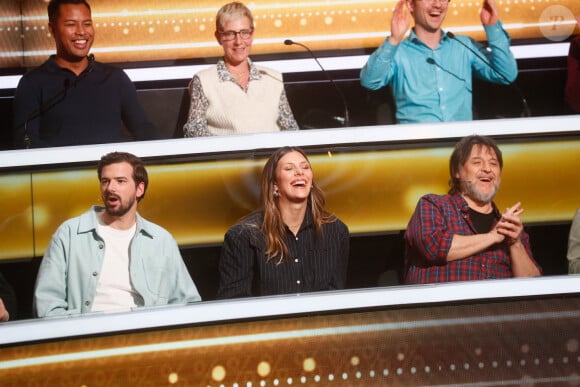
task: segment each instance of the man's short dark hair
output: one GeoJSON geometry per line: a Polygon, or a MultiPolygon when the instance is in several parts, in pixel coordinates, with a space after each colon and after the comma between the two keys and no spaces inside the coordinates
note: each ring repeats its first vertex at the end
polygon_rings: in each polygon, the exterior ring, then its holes
{"type": "Polygon", "coordinates": [[[49,22],[54,23],[58,17],[61,5],[66,4],[76,4],[85,5],[88,9],[90,13],[91,10],[90,6],[86,0],[51,0],[47,7],[49,22]]]}
{"type": "Polygon", "coordinates": [[[132,154],[125,152],[111,152],[101,157],[97,169],[99,181],[101,181],[102,169],[106,166],[113,164],[125,162],[129,163],[133,168],[132,176],[135,183],[137,185],[143,182],[144,186],[143,195],[137,200],[141,200],[145,195],[148,185],[148,175],[143,162],[140,158],[132,154]]]}
{"type": "Polygon", "coordinates": [[[503,160],[501,151],[494,140],[490,137],[475,135],[471,135],[463,138],[456,144],[453,152],[450,158],[449,165],[450,176],[449,183],[450,189],[448,194],[453,194],[461,192],[460,186],[460,181],[456,177],[462,167],[468,159],[474,146],[481,146],[493,150],[498,160],[500,167],[500,171],[503,167],[503,160]]]}

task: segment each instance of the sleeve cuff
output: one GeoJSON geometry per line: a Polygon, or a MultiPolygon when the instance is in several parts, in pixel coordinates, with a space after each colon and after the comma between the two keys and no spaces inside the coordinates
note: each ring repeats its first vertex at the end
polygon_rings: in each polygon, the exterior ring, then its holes
{"type": "Polygon", "coordinates": [[[487,26],[483,26],[487,37],[488,41],[495,41],[505,39],[509,41],[509,36],[507,32],[503,29],[502,21],[498,21],[497,23],[487,26]]]}

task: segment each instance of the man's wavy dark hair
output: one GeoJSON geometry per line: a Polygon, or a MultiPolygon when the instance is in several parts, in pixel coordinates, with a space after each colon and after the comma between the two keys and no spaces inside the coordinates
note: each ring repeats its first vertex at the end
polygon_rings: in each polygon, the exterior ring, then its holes
{"type": "Polygon", "coordinates": [[[481,146],[493,150],[498,160],[500,167],[500,171],[503,167],[503,160],[501,151],[494,140],[492,138],[478,135],[471,135],[463,138],[456,144],[453,152],[450,158],[449,165],[450,176],[449,183],[450,189],[448,194],[453,194],[461,192],[461,181],[455,177],[468,159],[474,146],[481,146]]]}
{"type": "Polygon", "coordinates": [[[111,164],[115,164],[125,162],[129,163],[133,168],[132,177],[136,185],[140,184],[142,181],[144,184],[143,195],[137,199],[139,201],[144,198],[148,185],[148,175],[143,162],[140,158],[132,154],[124,152],[112,152],[102,156],[102,157],[98,164],[97,172],[99,181],[101,181],[102,171],[103,168],[111,164]]]}

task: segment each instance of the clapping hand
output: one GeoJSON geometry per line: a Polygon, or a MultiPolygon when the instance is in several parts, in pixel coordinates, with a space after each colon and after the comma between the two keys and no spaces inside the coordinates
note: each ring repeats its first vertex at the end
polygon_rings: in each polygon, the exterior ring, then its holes
{"type": "Polygon", "coordinates": [[[487,26],[495,24],[499,21],[499,11],[495,2],[495,0],[483,0],[482,8],[480,14],[480,18],[483,25],[487,26]]]}
{"type": "Polygon", "coordinates": [[[398,45],[403,39],[410,26],[411,21],[411,17],[410,12],[406,4],[406,0],[399,0],[396,5],[393,14],[391,21],[391,34],[388,40],[390,44],[394,45],[398,45]]]}
{"type": "Polygon", "coordinates": [[[504,240],[508,245],[512,245],[518,241],[523,230],[523,225],[521,219],[518,217],[525,211],[521,207],[521,203],[519,202],[513,206],[509,208],[503,213],[501,218],[496,225],[496,230],[498,234],[504,236],[504,240]]]}

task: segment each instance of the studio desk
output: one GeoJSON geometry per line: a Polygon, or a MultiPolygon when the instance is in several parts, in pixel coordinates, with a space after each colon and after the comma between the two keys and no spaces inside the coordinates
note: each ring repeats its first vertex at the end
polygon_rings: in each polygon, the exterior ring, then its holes
{"type": "Polygon", "coordinates": [[[0,326],[0,378],[2,386],[256,386],[291,386],[480,385],[577,385],[580,380],[580,275],[527,279],[514,279],[368,289],[208,302],[114,313],[10,322],[0,326]]]}

